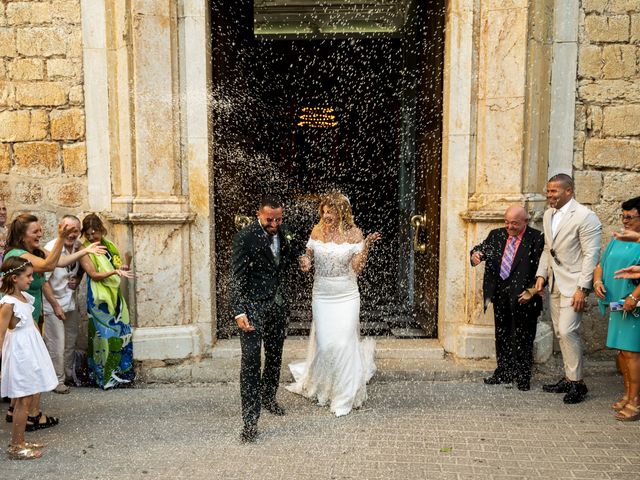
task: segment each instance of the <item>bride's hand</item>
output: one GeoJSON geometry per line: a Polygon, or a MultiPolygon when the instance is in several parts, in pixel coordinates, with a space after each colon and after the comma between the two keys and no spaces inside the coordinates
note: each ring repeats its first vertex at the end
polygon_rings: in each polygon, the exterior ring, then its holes
{"type": "Polygon", "coordinates": [[[306,272],[310,271],[312,265],[311,260],[307,255],[303,255],[299,257],[299,261],[300,269],[302,272],[306,272]]]}
{"type": "Polygon", "coordinates": [[[381,234],[379,232],[375,232],[367,235],[364,242],[366,247],[369,248],[373,243],[377,241],[381,238],[381,234]]]}

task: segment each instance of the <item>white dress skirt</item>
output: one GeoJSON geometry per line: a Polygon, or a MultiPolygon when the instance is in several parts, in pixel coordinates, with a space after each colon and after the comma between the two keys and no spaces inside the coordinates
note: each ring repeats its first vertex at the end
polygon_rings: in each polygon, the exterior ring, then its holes
{"type": "Polygon", "coordinates": [[[312,313],[313,321],[309,341],[306,361],[288,365],[296,381],[285,388],[290,391],[318,401],[321,406],[329,404],[331,412],[338,416],[346,415],[354,408],[360,407],[367,398],[366,385],[376,371],[374,360],[375,342],[370,338],[360,341],[360,299],[356,275],[351,266],[352,257],[363,249],[363,242],[356,244],[347,243],[337,244],[310,239],[307,245],[313,252],[315,269],[314,285],[312,295],[312,313]]]}
{"type": "Polygon", "coordinates": [[[7,330],[2,348],[2,377],[0,381],[0,393],[1,397],[18,398],[53,390],[59,384],[49,353],[32,317],[34,297],[23,291],[28,304],[10,295],[5,295],[0,301],[0,305],[9,304],[13,305],[13,315],[19,320],[15,328],[7,330]]]}

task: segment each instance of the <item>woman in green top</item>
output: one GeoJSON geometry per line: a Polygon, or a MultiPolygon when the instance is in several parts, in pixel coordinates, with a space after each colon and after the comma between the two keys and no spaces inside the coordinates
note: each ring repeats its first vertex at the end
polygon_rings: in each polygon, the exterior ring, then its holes
{"type": "MultiPolygon", "coordinates": [[[[640,419],[640,310],[637,306],[640,295],[640,286],[632,280],[617,277],[618,271],[627,267],[640,264],[640,244],[626,242],[613,238],[608,244],[594,272],[594,291],[599,300],[600,309],[603,316],[609,307],[609,319],[607,347],[618,350],[618,362],[623,375],[625,393],[622,398],[611,406],[617,412],[615,418],[621,421],[634,421],[640,419]]],[[[640,197],[636,197],[622,203],[621,219],[625,230],[640,232],[640,197]]]]}
{"type": "MultiPolygon", "coordinates": [[[[53,271],[57,266],[63,267],[73,263],[83,256],[89,253],[104,254],[105,249],[97,244],[92,244],[74,254],[60,258],[65,238],[78,228],[68,224],[62,224],[58,226],[58,236],[52,250],[48,252],[41,247],[40,242],[43,235],[42,228],[36,216],[25,213],[17,216],[9,226],[5,249],[4,258],[17,256],[31,262],[33,266],[33,280],[27,293],[35,297],[33,319],[42,331],[41,317],[42,305],[42,288],[46,280],[45,272],[53,271]]],[[[27,431],[31,431],[56,425],[60,421],[56,418],[43,415],[40,411],[40,395],[38,394],[32,404],[32,409],[29,413],[27,431]]],[[[8,422],[12,421],[13,401],[6,418],[8,422]]]]}

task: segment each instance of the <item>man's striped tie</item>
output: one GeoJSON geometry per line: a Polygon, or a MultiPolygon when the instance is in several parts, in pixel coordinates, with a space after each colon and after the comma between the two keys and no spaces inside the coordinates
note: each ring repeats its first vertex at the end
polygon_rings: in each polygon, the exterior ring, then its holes
{"type": "Polygon", "coordinates": [[[515,254],[516,246],[516,242],[517,238],[511,235],[508,240],[507,246],[503,255],[502,260],[500,271],[500,277],[503,281],[509,276],[515,254]]]}

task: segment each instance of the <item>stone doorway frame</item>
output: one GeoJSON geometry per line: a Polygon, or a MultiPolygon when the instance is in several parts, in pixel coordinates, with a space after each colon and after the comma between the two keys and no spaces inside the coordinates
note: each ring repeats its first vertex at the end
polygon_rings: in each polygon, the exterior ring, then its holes
{"type": "MultiPolygon", "coordinates": [[[[142,360],[186,359],[209,355],[216,339],[214,255],[213,212],[209,194],[215,152],[211,151],[210,94],[211,65],[207,0],[158,0],[81,0],[84,61],[89,207],[110,217],[118,243],[152,258],[135,266],[139,274],[129,294],[133,315],[137,317],[136,359],[142,360]],[[157,321],[153,296],[170,299],[177,291],[158,282],[155,260],[167,249],[175,257],[159,266],[180,280],[181,289],[170,310],[176,317],[168,322],[157,321]],[[156,95],[169,101],[154,103],[156,95]],[[167,147],[158,151],[156,143],[167,147]]],[[[478,278],[459,254],[501,219],[502,205],[518,201],[540,211],[539,186],[548,169],[548,133],[524,124],[538,99],[531,92],[532,71],[527,62],[530,11],[527,0],[510,0],[508,9],[501,0],[484,1],[481,13],[479,0],[448,0],[446,5],[441,219],[438,339],[446,351],[465,357],[491,356],[493,327],[477,310],[478,278]],[[487,126],[500,118],[491,117],[491,106],[500,109],[504,102],[518,110],[518,152],[511,154],[509,167],[521,170],[522,176],[500,191],[478,180],[491,166],[487,126]],[[515,19],[518,29],[507,38],[518,50],[516,79],[521,81],[515,94],[487,106],[486,79],[505,66],[487,61],[486,52],[505,41],[481,30],[484,10],[498,19],[515,19]]],[[[541,10],[548,10],[552,0],[543,0],[541,10]]]]}

